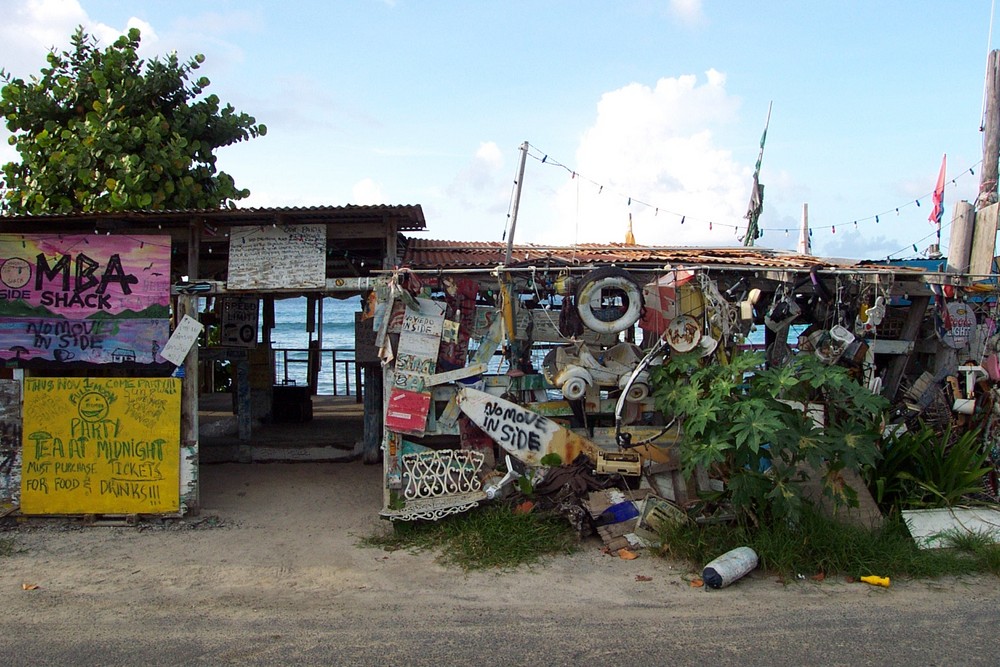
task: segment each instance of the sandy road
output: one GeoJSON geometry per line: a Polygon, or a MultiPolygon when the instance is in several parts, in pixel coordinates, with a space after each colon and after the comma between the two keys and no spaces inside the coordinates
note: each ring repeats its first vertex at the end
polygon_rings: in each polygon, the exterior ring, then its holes
{"type": "Polygon", "coordinates": [[[386,527],[378,518],[380,467],[334,464],[205,465],[202,470],[203,514],[180,524],[134,528],[23,528],[15,532],[19,552],[0,561],[0,660],[7,665],[70,664],[264,664],[439,665],[480,663],[506,665],[625,663],[631,665],[695,664],[1000,665],[1000,640],[997,636],[1000,583],[997,579],[895,582],[889,590],[837,580],[784,584],[759,572],[720,592],[689,587],[690,569],[654,557],[624,561],[601,554],[595,541],[574,554],[513,573],[463,573],[438,565],[431,554],[389,553],[357,546],[358,538],[386,527]]]}

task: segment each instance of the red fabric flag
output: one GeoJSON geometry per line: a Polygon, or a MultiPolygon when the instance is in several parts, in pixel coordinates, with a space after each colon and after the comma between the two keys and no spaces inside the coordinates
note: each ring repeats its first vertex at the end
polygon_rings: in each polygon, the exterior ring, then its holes
{"type": "Polygon", "coordinates": [[[944,199],[944,192],[946,173],[946,153],[943,157],[941,166],[935,189],[933,195],[933,209],[928,219],[932,224],[941,225],[943,215],[944,199]]]}

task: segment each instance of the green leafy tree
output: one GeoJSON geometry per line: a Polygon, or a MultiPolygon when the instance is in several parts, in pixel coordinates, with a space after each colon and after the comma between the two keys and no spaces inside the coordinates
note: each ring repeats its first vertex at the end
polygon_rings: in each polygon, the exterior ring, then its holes
{"type": "Polygon", "coordinates": [[[857,505],[857,493],[843,481],[843,469],[857,470],[875,463],[887,401],[856,382],[842,366],[826,366],[812,354],[798,354],[785,366],[764,370],[762,353],[736,353],[729,364],[707,363],[696,354],[672,355],[652,372],[655,404],[665,415],[679,418],[683,432],[680,447],[682,463],[689,475],[700,465],[724,479],[724,499],[741,517],[752,522],[777,519],[797,520],[802,508],[804,482],[810,470],[821,472],[824,494],[839,504],[857,505]],[[804,408],[812,401],[823,405],[823,426],[819,425],[804,408]]]}
{"type": "Polygon", "coordinates": [[[238,188],[230,174],[216,170],[215,149],[266,134],[266,126],[227,104],[223,106],[215,94],[200,97],[210,82],[205,76],[194,78],[205,57],[199,54],[183,64],[175,54],[146,61],[139,59],[140,31],[132,29],[104,50],[80,27],[74,34],[70,51],[48,53],[46,67],[26,82],[1,70],[0,111],[22,160],[3,165],[3,181],[0,185],[0,214],[32,214],[150,209],[212,208],[230,206],[250,193],[238,188]]]}

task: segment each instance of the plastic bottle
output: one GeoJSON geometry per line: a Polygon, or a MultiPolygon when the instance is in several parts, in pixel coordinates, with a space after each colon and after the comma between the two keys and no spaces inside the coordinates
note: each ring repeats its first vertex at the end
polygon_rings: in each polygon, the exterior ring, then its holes
{"type": "Polygon", "coordinates": [[[888,588],[890,585],[890,578],[888,577],[870,575],[860,577],[861,581],[870,585],[884,587],[888,588]]]}
{"type": "Polygon", "coordinates": [[[759,557],[751,547],[739,547],[723,554],[706,565],[703,571],[702,578],[706,586],[716,589],[726,587],[744,576],[756,568],[759,563],[759,557]]]}

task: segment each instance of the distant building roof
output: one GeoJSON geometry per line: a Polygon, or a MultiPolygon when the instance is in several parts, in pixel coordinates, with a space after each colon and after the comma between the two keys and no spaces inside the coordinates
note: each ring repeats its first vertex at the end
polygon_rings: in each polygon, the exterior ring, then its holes
{"type": "Polygon", "coordinates": [[[102,221],[117,221],[140,225],[159,224],[172,226],[188,224],[194,217],[215,223],[235,226],[268,224],[274,222],[290,224],[311,223],[344,224],[354,222],[368,222],[375,220],[395,219],[398,231],[421,231],[427,229],[421,205],[347,205],[338,206],[196,209],[174,210],[138,210],[115,212],[49,214],[18,216],[0,216],[0,231],[5,227],[36,225],[40,222],[53,223],[63,222],[86,224],[102,221]]]}
{"type": "MultiPolygon", "coordinates": [[[[666,264],[747,266],[768,269],[808,270],[812,268],[826,268],[839,269],[862,268],[879,269],[869,263],[799,254],[788,251],[754,247],[692,247],[636,246],[619,243],[599,244],[588,243],[569,246],[518,244],[513,247],[511,266],[582,266],[611,263],[660,267],[666,264]]],[[[493,267],[505,262],[506,242],[453,241],[409,238],[403,260],[405,265],[415,269],[471,269],[493,267]]]]}

